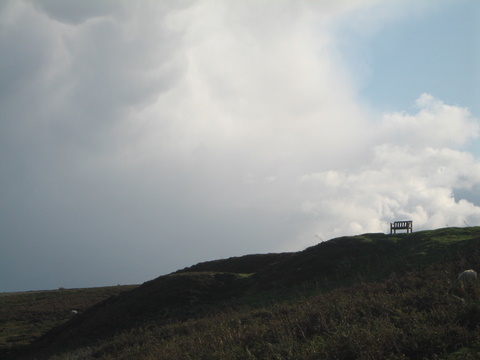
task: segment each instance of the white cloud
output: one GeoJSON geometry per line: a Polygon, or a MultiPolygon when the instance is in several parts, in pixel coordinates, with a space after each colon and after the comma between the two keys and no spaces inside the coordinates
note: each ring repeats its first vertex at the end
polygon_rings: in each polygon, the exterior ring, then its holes
{"type": "Polygon", "coordinates": [[[331,235],[339,235],[345,231],[353,233],[376,231],[384,232],[388,230],[387,223],[395,220],[412,219],[417,229],[423,229],[450,226],[462,226],[466,224],[478,224],[480,220],[480,208],[466,199],[455,199],[454,192],[459,189],[471,189],[477,187],[480,181],[480,162],[469,153],[446,147],[450,145],[462,145],[470,138],[476,138],[478,131],[478,121],[472,117],[466,109],[446,105],[429,95],[422,94],[416,104],[421,107],[417,114],[386,114],[383,121],[379,126],[378,136],[374,141],[374,155],[372,161],[364,161],[362,170],[353,172],[325,171],[303,176],[301,182],[310,186],[314,184],[316,191],[314,199],[305,200],[302,210],[317,217],[323,229],[330,223],[331,235]]]}
{"type": "Polygon", "coordinates": [[[456,146],[463,145],[469,140],[477,137],[479,130],[478,122],[475,121],[467,109],[455,106],[448,105],[428,94],[423,94],[417,99],[416,104],[421,110],[415,115],[410,115],[403,113],[386,114],[383,119],[381,130],[384,136],[391,142],[423,147],[428,146],[456,146]]]}

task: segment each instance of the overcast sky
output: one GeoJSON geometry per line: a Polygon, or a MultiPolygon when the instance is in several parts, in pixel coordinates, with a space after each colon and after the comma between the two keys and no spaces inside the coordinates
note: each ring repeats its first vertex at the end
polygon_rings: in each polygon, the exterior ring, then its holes
{"type": "Polygon", "coordinates": [[[140,283],[198,262],[254,253],[297,251],[327,239],[370,232],[388,232],[390,221],[412,219],[415,230],[480,224],[480,3],[476,0],[245,0],[125,1],[110,0],[0,0],[0,275],[0,291],[66,288],[140,283]]]}

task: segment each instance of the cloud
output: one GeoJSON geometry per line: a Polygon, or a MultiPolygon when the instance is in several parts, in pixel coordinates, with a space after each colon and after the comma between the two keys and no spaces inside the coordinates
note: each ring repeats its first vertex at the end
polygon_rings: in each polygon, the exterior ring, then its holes
{"type": "Polygon", "coordinates": [[[404,219],[412,219],[417,229],[424,229],[448,226],[462,226],[466,224],[478,224],[480,220],[480,208],[471,201],[464,198],[455,199],[455,193],[461,193],[463,189],[477,188],[480,180],[480,162],[469,153],[456,150],[448,146],[463,144],[470,139],[476,138],[478,133],[478,121],[465,109],[447,105],[427,94],[422,94],[417,101],[419,112],[415,114],[386,114],[378,127],[378,136],[373,143],[373,157],[370,161],[364,162],[362,170],[354,172],[345,172],[332,170],[305,175],[301,180],[302,184],[316,190],[317,194],[313,199],[306,200],[302,205],[303,211],[319,219],[321,223],[330,224],[330,235],[339,235],[345,231],[350,233],[386,231],[388,222],[404,219]]]}
{"type": "Polygon", "coordinates": [[[33,6],[40,11],[48,15],[52,19],[69,24],[75,25],[83,22],[89,19],[100,17],[105,17],[111,15],[112,9],[116,9],[115,2],[116,1],[106,0],[99,2],[92,0],[83,1],[82,3],[74,2],[66,2],[59,0],[42,0],[41,2],[35,1],[30,1],[33,6]]]}
{"type": "Polygon", "coordinates": [[[388,136],[390,142],[394,143],[424,146],[457,146],[464,145],[467,141],[478,137],[479,127],[478,123],[473,119],[468,109],[448,105],[428,94],[424,93],[417,99],[416,104],[420,111],[413,116],[403,113],[386,114],[383,118],[382,123],[382,129],[383,135],[388,136]]]}
{"type": "Polygon", "coordinates": [[[2,52],[0,92],[0,172],[2,248],[1,273],[14,274],[2,288],[66,287],[139,282],[199,261],[250,253],[302,249],[318,240],[312,236],[321,233],[322,238],[369,231],[386,231],[386,222],[401,217],[412,217],[417,228],[478,222],[478,208],[470,195],[479,185],[479,163],[472,155],[459,149],[478,135],[478,121],[465,109],[447,104],[426,94],[419,96],[417,114],[395,113],[379,115],[359,102],[357,91],[339,54],[334,29],[337,17],[377,3],[296,1],[226,3],[222,1],[148,2],[90,2],[82,7],[58,1],[10,1],[2,4],[0,42],[2,52]]]}

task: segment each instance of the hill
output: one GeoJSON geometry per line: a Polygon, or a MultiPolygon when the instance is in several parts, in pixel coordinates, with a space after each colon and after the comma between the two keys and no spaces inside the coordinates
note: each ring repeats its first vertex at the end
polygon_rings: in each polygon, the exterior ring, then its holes
{"type": "Polygon", "coordinates": [[[267,266],[277,263],[281,263],[293,256],[293,253],[273,253],[269,254],[259,254],[247,255],[239,257],[233,257],[225,259],[203,262],[177,271],[174,273],[197,272],[225,272],[249,274],[258,272],[267,266]]]}
{"type": "Polygon", "coordinates": [[[110,287],[75,289],[63,289],[43,291],[34,291],[11,293],[0,293],[0,358],[12,348],[18,348],[29,344],[54,327],[64,323],[72,318],[72,310],[82,312],[94,305],[108,298],[136,287],[127,285],[110,287]]]}
{"type": "Polygon", "coordinates": [[[480,227],[450,228],[397,235],[367,234],[330,240],[296,253],[250,255],[202,263],[147,282],[129,291],[120,293],[94,305],[65,323],[51,330],[27,348],[13,354],[16,359],[67,358],[135,359],[230,359],[431,359],[475,359],[480,347],[480,310],[478,289],[460,289],[456,283],[456,274],[467,268],[480,269],[480,227]]]}

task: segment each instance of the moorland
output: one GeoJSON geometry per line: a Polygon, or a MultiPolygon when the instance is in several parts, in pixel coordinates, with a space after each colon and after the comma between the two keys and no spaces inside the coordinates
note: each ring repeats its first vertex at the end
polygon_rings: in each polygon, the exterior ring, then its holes
{"type": "Polygon", "coordinates": [[[476,283],[471,289],[459,286],[456,276],[465,269],[480,270],[480,226],[419,231],[409,234],[366,234],[342,237],[323,242],[299,252],[272,254],[255,254],[200,263],[137,285],[86,289],[61,289],[52,291],[0,294],[0,357],[6,359],[300,359],[416,359],[467,359],[480,359],[480,287],[476,283]]]}

